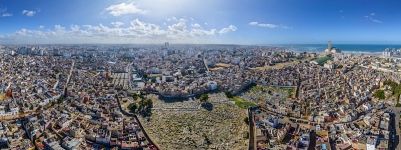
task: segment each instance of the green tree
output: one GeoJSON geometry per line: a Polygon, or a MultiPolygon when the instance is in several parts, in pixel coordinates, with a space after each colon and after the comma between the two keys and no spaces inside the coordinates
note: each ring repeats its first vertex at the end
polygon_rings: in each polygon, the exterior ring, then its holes
{"type": "Polygon", "coordinates": [[[145,117],[147,116],[151,116],[152,112],[151,111],[152,106],[153,108],[153,103],[151,99],[142,99],[139,101],[139,105],[138,110],[139,114],[145,117]]]}
{"type": "Polygon", "coordinates": [[[225,92],[226,97],[229,98],[233,98],[235,96],[230,92],[225,92]]]}
{"type": "Polygon", "coordinates": [[[139,103],[138,110],[142,112],[146,110],[148,108],[149,108],[153,107],[153,103],[151,99],[140,98],[142,99],[139,101],[139,103]]]}
{"type": "Polygon", "coordinates": [[[145,98],[143,93],[140,93],[139,96],[139,98],[144,99],[145,98]]]}
{"type": "Polygon", "coordinates": [[[249,119],[250,118],[246,117],[245,116],[244,121],[248,126],[249,124],[249,119]]]}
{"type": "Polygon", "coordinates": [[[385,95],[384,90],[377,90],[374,94],[373,96],[381,100],[385,99],[385,95]]]}
{"type": "Polygon", "coordinates": [[[144,108],[145,104],[144,99],[140,98],[142,99],[139,101],[139,107],[138,105],[139,110],[142,110],[144,108]]]}
{"type": "Polygon", "coordinates": [[[144,107],[149,108],[153,107],[153,101],[150,99],[146,99],[146,101],[145,99],[143,103],[144,107]]]}
{"type": "Polygon", "coordinates": [[[398,99],[401,93],[401,84],[399,84],[391,80],[386,80],[385,82],[384,80],[384,85],[387,85],[391,87],[391,89],[393,96],[398,99]]]}
{"type": "Polygon", "coordinates": [[[129,104],[128,108],[131,113],[135,113],[138,107],[136,103],[132,103],[130,104],[129,104]]]}
{"type": "Polygon", "coordinates": [[[57,103],[62,103],[64,101],[64,97],[61,97],[57,99],[57,103]]]}
{"type": "Polygon", "coordinates": [[[140,96],[136,93],[133,94],[133,99],[136,101],[139,97],[140,96]]]}
{"type": "Polygon", "coordinates": [[[207,102],[209,98],[208,94],[202,94],[200,97],[200,101],[203,103],[207,102]]]}

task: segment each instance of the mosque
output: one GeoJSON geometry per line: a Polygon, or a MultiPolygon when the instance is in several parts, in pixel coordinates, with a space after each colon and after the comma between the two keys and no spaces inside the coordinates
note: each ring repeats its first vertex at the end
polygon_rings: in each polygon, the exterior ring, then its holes
{"type": "Polygon", "coordinates": [[[341,53],[341,50],[337,48],[332,46],[332,42],[330,41],[328,41],[328,46],[326,50],[325,48],[325,53],[332,54],[337,53],[341,53]]]}

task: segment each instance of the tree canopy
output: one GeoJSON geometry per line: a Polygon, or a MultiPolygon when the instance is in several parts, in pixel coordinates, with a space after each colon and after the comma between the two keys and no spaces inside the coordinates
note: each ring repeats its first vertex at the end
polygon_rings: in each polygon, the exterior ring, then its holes
{"type": "Polygon", "coordinates": [[[385,95],[384,90],[377,90],[374,94],[373,96],[381,100],[385,99],[385,95]]]}
{"type": "Polygon", "coordinates": [[[202,94],[200,97],[200,101],[203,103],[207,102],[209,98],[208,94],[202,94]]]}
{"type": "Polygon", "coordinates": [[[138,107],[136,104],[137,103],[133,103],[129,104],[128,108],[131,113],[135,113],[138,107]]]}

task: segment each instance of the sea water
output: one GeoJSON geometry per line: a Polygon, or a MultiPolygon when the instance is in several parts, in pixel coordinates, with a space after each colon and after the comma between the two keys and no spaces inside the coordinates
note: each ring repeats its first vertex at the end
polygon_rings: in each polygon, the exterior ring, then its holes
{"type": "MultiPolygon", "coordinates": [[[[396,45],[376,44],[333,44],[333,47],[335,47],[341,50],[342,52],[347,53],[376,53],[380,54],[381,53],[387,48],[391,48],[400,49],[401,45],[396,45]]],[[[278,46],[287,48],[287,49],[298,52],[314,52],[318,53],[322,52],[327,48],[327,44],[287,44],[285,45],[278,45],[278,46]]]]}

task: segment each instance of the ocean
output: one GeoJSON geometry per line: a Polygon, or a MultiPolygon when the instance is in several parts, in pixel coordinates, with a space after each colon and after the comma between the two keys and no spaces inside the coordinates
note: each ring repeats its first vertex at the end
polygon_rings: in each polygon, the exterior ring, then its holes
{"type": "MultiPolygon", "coordinates": [[[[401,45],[395,45],[375,44],[333,44],[333,47],[339,48],[343,53],[381,53],[387,48],[393,48],[400,49],[401,45]]],[[[278,46],[287,48],[290,50],[298,52],[304,52],[302,51],[309,52],[314,52],[318,53],[322,52],[327,48],[327,44],[288,44],[284,45],[278,45],[278,46]]]]}

